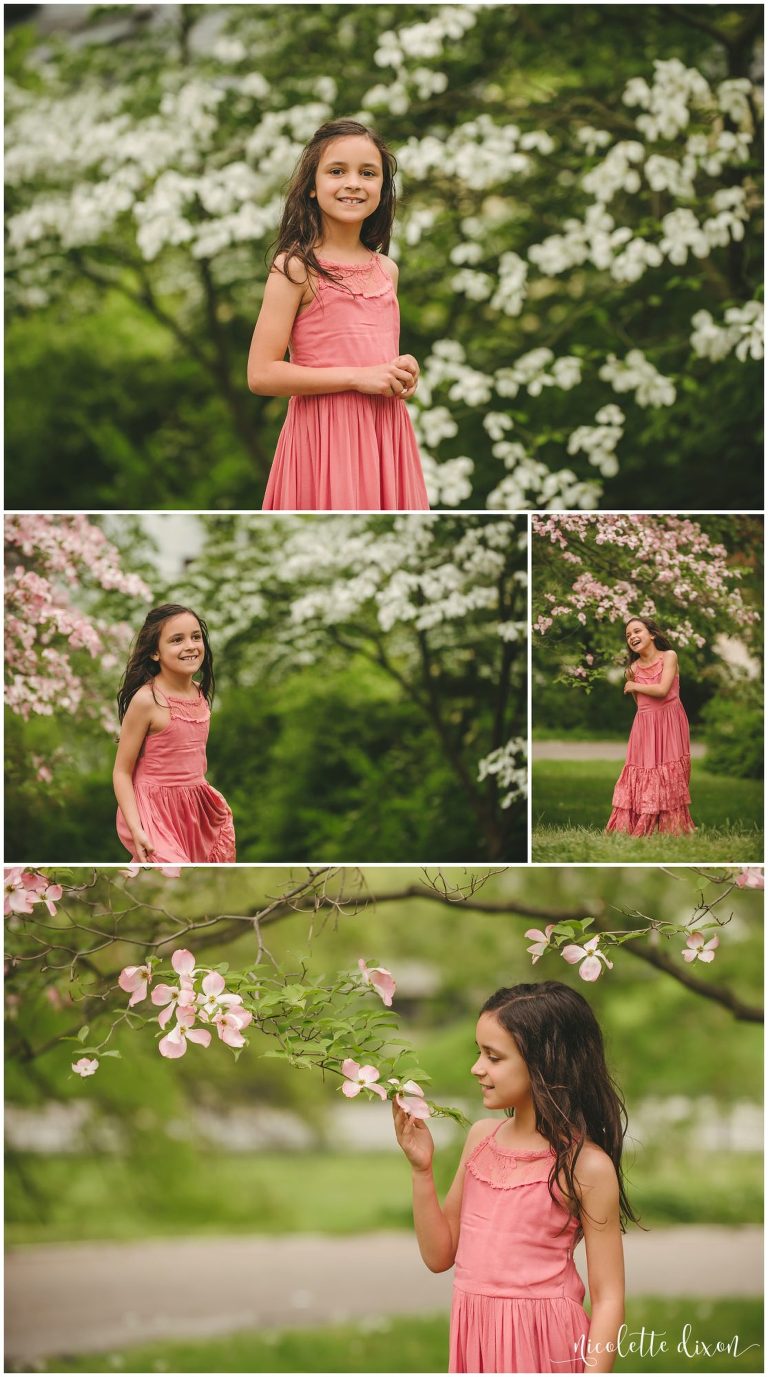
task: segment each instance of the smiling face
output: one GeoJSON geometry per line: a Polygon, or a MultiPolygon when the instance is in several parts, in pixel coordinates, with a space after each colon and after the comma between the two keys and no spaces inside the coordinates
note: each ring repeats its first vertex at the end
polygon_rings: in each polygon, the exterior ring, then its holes
{"type": "Polygon", "coordinates": [[[373,213],[381,199],[383,184],[382,158],[375,144],[365,136],[350,135],[331,140],[322,150],[316,172],[314,190],[309,194],[315,196],[323,216],[347,224],[360,223],[373,213]]]}
{"type": "Polygon", "coordinates": [[[483,1107],[489,1111],[514,1107],[518,1109],[531,1101],[531,1083],[527,1065],[518,1048],[516,1041],[491,1012],[480,1014],[476,1030],[476,1038],[479,1051],[478,1059],[472,1067],[471,1072],[483,1089],[483,1107]]]}
{"type": "Polygon", "coordinates": [[[196,617],[191,613],[181,613],[168,618],[161,626],[157,648],[152,658],[159,663],[161,670],[173,675],[192,675],[202,666],[205,650],[202,630],[196,617]]]}
{"type": "Polygon", "coordinates": [[[628,647],[635,654],[641,655],[650,651],[654,646],[653,637],[645,624],[637,619],[632,619],[625,628],[625,635],[628,647]]]}

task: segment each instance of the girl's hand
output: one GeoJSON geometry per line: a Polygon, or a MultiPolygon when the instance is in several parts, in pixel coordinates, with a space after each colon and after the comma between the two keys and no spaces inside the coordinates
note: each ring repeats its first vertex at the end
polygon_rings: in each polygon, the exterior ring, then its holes
{"type": "Polygon", "coordinates": [[[630,694],[636,692],[636,687],[635,683],[631,680],[627,680],[624,685],[623,692],[626,694],[630,694]]]}
{"type": "Polygon", "coordinates": [[[412,395],[416,387],[418,376],[418,366],[412,356],[397,356],[391,363],[362,368],[355,370],[356,376],[355,389],[365,394],[385,396],[407,397],[412,395]]]}
{"type": "Polygon", "coordinates": [[[149,839],[143,830],[138,829],[131,834],[137,859],[141,863],[145,863],[150,862],[154,854],[154,850],[149,839]]]}
{"type": "Polygon", "coordinates": [[[395,1131],[398,1143],[414,1169],[421,1171],[427,1171],[431,1169],[434,1150],[434,1143],[430,1132],[423,1120],[416,1119],[397,1106],[393,1098],[392,1105],[395,1131]]]}
{"type": "Polygon", "coordinates": [[[403,367],[410,368],[413,373],[414,377],[413,383],[402,396],[406,399],[413,395],[418,385],[420,371],[418,363],[413,355],[407,354],[399,357],[398,361],[403,367]]]}

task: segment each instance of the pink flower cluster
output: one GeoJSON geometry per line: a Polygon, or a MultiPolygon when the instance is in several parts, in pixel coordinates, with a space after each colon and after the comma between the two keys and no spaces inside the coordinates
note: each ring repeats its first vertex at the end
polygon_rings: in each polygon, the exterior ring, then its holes
{"type": "MultiPolygon", "coordinates": [[[[226,991],[226,982],[219,972],[196,967],[194,955],[186,949],[177,949],[172,955],[171,964],[179,979],[178,985],[157,984],[152,991],[151,1000],[154,1005],[162,1007],[157,1019],[162,1029],[175,1017],[174,1027],[159,1041],[159,1051],[164,1057],[175,1059],[185,1055],[188,1041],[208,1047],[212,1035],[209,1027],[198,1027],[198,1023],[215,1026],[221,1041],[232,1048],[239,1049],[246,1045],[243,1031],[252,1021],[253,1015],[243,1007],[242,996],[226,991]]],[[[121,989],[130,994],[129,1009],[146,998],[152,979],[152,971],[149,965],[125,967],[117,980],[121,989]]]]}
{"type": "MultiPolygon", "coordinates": [[[[354,1059],[347,1059],[341,1063],[341,1071],[345,1078],[340,1088],[343,1094],[348,1098],[355,1098],[362,1090],[367,1089],[385,1101],[389,1098],[387,1090],[380,1082],[381,1072],[371,1065],[360,1066],[354,1059]]],[[[415,1081],[409,1080],[401,1082],[396,1078],[389,1078],[388,1083],[396,1088],[392,1097],[398,1106],[413,1117],[425,1119],[429,1117],[431,1112],[425,1099],[423,1090],[415,1081]]]]}
{"type": "Polygon", "coordinates": [[[36,903],[44,903],[52,917],[56,912],[56,904],[62,897],[62,885],[53,884],[42,873],[26,870],[22,867],[6,868],[4,876],[4,914],[31,914],[36,903]]]}
{"type": "MultiPolygon", "coordinates": [[[[627,620],[631,615],[654,616],[657,612],[656,602],[644,590],[649,587],[673,602],[681,614],[693,609],[711,621],[722,620],[744,630],[759,622],[759,613],[745,602],[736,584],[742,571],[729,566],[727,548],[713,541],[700,524],[689,519],[675,516],[582,513],[531,517],[535,535],[558,548],[561,560],[583,568],[563,595],[544,594],[551,607],[534,622],[534,629],[544,636],[557,618],[574,616],[584,625],[587,613],[598,621],[627,620]],[[604,545],[625,551],[631,558],[626,578],[606,582],[587,568],[592,557],[598,568],[604,561],[597,553],[604,545]]],[[[687,618],[667,630],[680,645],[705,643],[687,618]]],[[[566,581],[572,576],[562,569],[566,581]]]]}
{"type": "Polygon", "coordinates": [[[122,624],[113,625],[88,616],[77,604],[86,585],[147,599],[151,592],[138,576],[121,571],[118,551],[107,541],[102,531],[82,514],[51,517],[43,514],[19,514],[6,517],[6,546],[12,560],[22,557],[6,577],[6,702],[10,709],[27,720],[33,714],[76,713],[85,702],[87,714],[101,720],[108,731],[114,731],[114,713],[106,714],[99,693],[85,694],[84,684],[71,659],[73,652],[84,650],[94,659],[107,659],[103,652],[105,640],[126,649],[130,639],[130,629],[122,624]]]}
{"type": "Polygon", "coordinates": [[[764,871],[762,867],[743,867],[735,881],[737,887],[746,888],[764,889],[764,871]]]}
{"type": "MultiPolygon", "coordinates": [[[[596,936],[586,941],[583,946],[573,943],[568,944],[559,949],[559,954],[570,964],[579,964],[579,975],[583,980],[592,982],[598,979],[604,969],[613,969],[613,964],[599,947],[600,936],[596,936]]],[[[526,931],[525,937],[533,939],[533,945],[527,948],[534,965],[551,945],[551,934],[556,926],[550,923],[544,930],[532,929],[526,931]]]]}

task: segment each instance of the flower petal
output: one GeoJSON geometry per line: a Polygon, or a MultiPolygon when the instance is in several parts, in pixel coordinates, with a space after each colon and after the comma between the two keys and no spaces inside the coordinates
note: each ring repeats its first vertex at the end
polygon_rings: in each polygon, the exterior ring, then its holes
{"type": "Polygon", "coordinates": [[[347,1059],[341,1063],[342,1074],[352,1080],[357,1078],[360,1068],[358,1063],[351,1059],[347,1059]]]}
{"type": "Polygon", "coordinates": [[[180,975],[191,976],[194,970],[195,964],[195,959],[191,952],[185,949],[177,949],[173,954],[171,958],[171,964],[174,970],[180,975]]]}
{"type": "Polygon", "coordinates": [[[358,1095],[362,1088],[362,1084],[350,1081],[345,1081],[341,1087],[342,1093],[348,1098],[352,1098],[358,1095]]]}

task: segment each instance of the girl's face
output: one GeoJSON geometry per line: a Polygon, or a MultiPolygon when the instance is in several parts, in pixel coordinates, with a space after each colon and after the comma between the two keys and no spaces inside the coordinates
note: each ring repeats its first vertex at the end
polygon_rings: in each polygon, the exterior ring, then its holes
{"type": "Polygon", "coordinates": [[[323,147],[316,173],[314,190],[310,195],[316,195],[319,207],[325,217],[347,224],[361,224],[376,208],[380,202],[383,185],[383,170],[381,156],[375,144],[365,136],[351,135],[332,140],[323,147]]]}
{"type": "Polygon", "coordinates": [[[193,674],[202,666],[205,650],[201,627],[196,617],[190,613],[182,613],[168,618],[161,626],[157,649],[152,658],[159,663],[161,669],[177,675],[193,674]]]}
{"type": "Polygon", "coordinates": [[[481,1013],[475,1033],[480,1056],[470,1070],[483,1089],[483,1106],[487,1110],[518,1107],[530,1097],[531,1082],[527,1066],[512,1035],[504,1028],[491,1012],[481,1013]]]}
{"type": "Polygon", "coordinates": [[[627,625],[625,632],[627,644],[630,650],[638,654],[642,654],[644,650],[648,650],[653,644],[653,638],[644,623],[638,620],[632,620],[627,625]]]}

